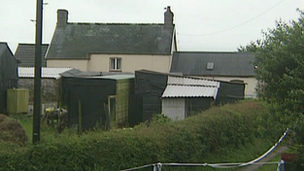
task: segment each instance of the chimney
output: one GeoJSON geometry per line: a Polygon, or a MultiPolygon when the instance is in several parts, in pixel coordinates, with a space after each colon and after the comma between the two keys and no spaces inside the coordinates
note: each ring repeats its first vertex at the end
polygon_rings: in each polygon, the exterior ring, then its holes
{"type": "Polygon", "coordinates": [[[57,12],[57,26],[66,26],[68,22],[68,11],[64,9],[59,9],[57,12]]]}
{"type": "Polygon", "coordinates": [[[170,29],[172,29],[174,25],[173,23],[173,19],[174,15],[172,11],[171,10],[170,6],[167,6],[167,10],[164,14],[164,27],[170,29]]]}

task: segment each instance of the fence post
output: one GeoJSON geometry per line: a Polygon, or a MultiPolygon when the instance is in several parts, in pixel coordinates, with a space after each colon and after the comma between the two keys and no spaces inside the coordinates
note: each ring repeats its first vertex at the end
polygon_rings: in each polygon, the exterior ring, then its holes
{"type": "Polygon", "coordinates": [[[158,164],[153,164],[153,171],[161,171],[162,169],[162,164],[160,163],[156,163],[158,164]]]}
{"type": "Polygon", "coordinates": [[[78,129],[80,135],[81,133],[82,135],[82,113],[81,102],[82,101],[78,100],[78,108],[79,120],[78,127],[79,131],[78,129]]]}

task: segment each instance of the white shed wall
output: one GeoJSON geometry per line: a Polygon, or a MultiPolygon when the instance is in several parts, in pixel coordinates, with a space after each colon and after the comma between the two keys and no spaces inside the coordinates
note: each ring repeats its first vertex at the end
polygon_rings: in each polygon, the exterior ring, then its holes
{"type": "Polygon", "coordinates": [[[181,120],[185,119],[186,114],[185,113],[185,98],[163,98],[162,101],[162,113],[174,120],[181,120]]]}

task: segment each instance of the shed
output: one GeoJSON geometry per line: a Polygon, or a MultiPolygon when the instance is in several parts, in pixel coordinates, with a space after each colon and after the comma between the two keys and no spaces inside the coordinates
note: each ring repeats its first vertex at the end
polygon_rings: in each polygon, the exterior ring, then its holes
{"type": "Polygon", "coordinates": [[[0,42],[0,90],[0,113],[2,113],[6,112],[7,104],[7,90],[13,88],[17,88],[18,86],[18,80],[17,65],[18,67],[17,61],[14,56],[7,43],[0,42]]]}
{"type": "Polygon", "coordinates": [[[140,101],[138,109],[138,114],[137,118],[141,118],[138,120],[144,121],[152,119],[153,115],[155,114],[159,114],[162,112],[162,108],[161,97],[167,85],[167,81],[168,77],[170,74],[151,71],[145,70],[138,70],[140,71],[135,71],[135,93],[138,97],[139,101],[140,101]]]}
{"type": "Polygon", "coordinates": [[[69,127],[78,127],[84,130],[92,129],[97,125],[108,128],[115,127],[125,126],[129,120],[130,100],[130,93],[134,91],[134,74],[113,74],[98,76],[72,76],[69,74],[67,74],[71,76],[63,76],[65,88],[63,90],[64,102],[67,106],[68,112],[69,127]]]}
{"type": "MultiPolygon", "coordinates": [[[[135,71],[135,93],[138,101],[138,109],[135,117],[142,121],[150,120],[155,114],[165,113],[173,113],[166,110],[173,107],[181,113],[176,117],[181,119],[187,116],[189,116],[202,110],[207,109],[213,104],[223,104],[235,102],[244,98],[245,83],[239,82],[231,82],[199,78],[195,77],[186,77],[171,73],[163,73],[145,70],[135,71]],[[176,108],[179,105],[183,105],[178,107],[179,109],[176,108]],[[162,108],[166,106],[167,109],[162,108]]],[[[173,119],[176,119],[175,115],[172,115],[173,119]]]]}
{"type": "Polygon", "coordinates": [[[162,95],[162,112],[167,116],[174,120],[182,120],[189,116],[194,115],[200,111],[205,110],[211,107],[217,97],[219,86],[220,88],[220,82],[203,79],[194,78],[186,77],[178,77],[168,76],[168,80],[166,88],[162,95]]]}

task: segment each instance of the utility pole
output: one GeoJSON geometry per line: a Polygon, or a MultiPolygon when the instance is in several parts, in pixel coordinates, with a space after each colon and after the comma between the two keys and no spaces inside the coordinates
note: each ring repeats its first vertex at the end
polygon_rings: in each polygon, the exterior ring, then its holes
{"type": "Polygon", "coordinates": [[[42,44],[42,32],[43,4],[43,0],[37,0],[36,19],[36,32],[35,53],[35,69],[34,90],[34,105],[33,126],[33,144],[38,144],[36,143],[40,141],[40,126],[41,106],[41,70],[42,52],[41,48],[42,44]]]}

